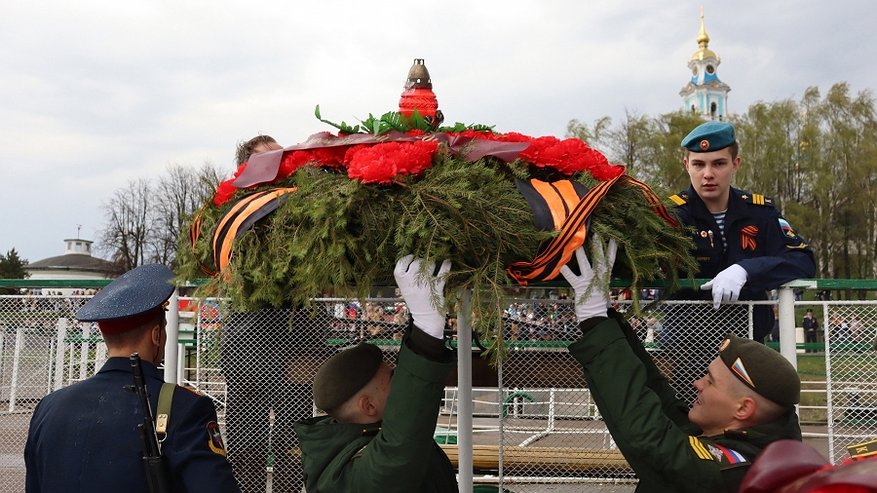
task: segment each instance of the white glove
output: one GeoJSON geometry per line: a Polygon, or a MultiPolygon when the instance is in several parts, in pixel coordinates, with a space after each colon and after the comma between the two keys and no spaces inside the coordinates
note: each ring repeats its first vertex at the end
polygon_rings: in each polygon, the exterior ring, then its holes
{"type": "Polygon", "coordinates": [[[426,333],[438,339],[442,339],[444,334],[445,316],[439,312],[436,306],[444,308],[444,296],[443,292],[447,274],[450,270],[451,264],[450,260],[446,260],[442,263],[438,275],[432,276],[435,266],[434,262],[424,263],[423,259],[416,259],[410,254],[397,261],[394,271],[394,278],[416,326],[426,333]],[[426,274],[420,274],[421,269],[425,270],[426,274]]]}
{"type": "Polygon", "coordinates": [[[610,239],[606,251],[599,236],[595,235],[591,238],[591,249],[594,262],[592,267],[583,247],[579,247],[575,253],[581,274],[577,277],[566,264],[561,268],[560,272],[574,290],[575,296],[575,308],[577,320],[580,322],[593,317],[602,316],[607,316],[607,307],[609,302],[608,281],[617,253],[617,244],[614,239],[610,239]]]}
{"type": "Polygon", "coordinates": [[[738,264],[734,264],[720,272],[710,281],[704,284],[699,288],[704,291],[712,289],[713,305],[715,309],[719,308],[722,301],[737,301],[741,290],[743,286],[748,280],[748,274],[746,270],[738,264]]]}

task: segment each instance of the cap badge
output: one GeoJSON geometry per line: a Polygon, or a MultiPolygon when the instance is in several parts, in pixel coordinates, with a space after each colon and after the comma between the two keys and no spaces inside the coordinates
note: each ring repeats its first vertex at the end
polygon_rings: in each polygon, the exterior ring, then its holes
{"type": "Polygon", "coordinates": [[[730,369],[742,380],[747,383],[750,387],[755,388],[755,384],[753,383],[744,366],[742,360],[738,357],[730,369]]]}
{"type": "Polygon", "coordinates": [[[706,151],[710,149],[710,144],[708,140],[704,139],[700,141],[699,146],[702,151],[706,151]]]}
{"type": "Polygon", "coordinates": [[[719,348],[720,353],[721,352],[725,350],[730,344],[731,340],[728,338],[727,338],[723,340],[719,348]]]}

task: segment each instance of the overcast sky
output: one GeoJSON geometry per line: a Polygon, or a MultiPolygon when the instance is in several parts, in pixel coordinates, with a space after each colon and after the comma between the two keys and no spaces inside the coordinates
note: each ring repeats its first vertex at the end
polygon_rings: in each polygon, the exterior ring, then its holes
{"type": "Polygon", "coordinates": [[[0,254],[14,248],[30,262],[64,253],[65,238],[95,239],[105,220],[101,206],[133,179],[160,177],[171,163],[196,167],[207,161],[233,169],[234,146],[242,139],[266,132],[288,146],[328,128],[313,117],[314,106],[320,104],[324,119],[348,122],[396,109],[405,76],[414,58],[425,58],[446,122],[488,123],[503,131],[562,136],[570,119],[592,122],[605,114],[617,119],[627,111],[653,116],[681,108],[680,90],[690,76],[686,61],[695,50],[702,4],[711,47],[722,59],[717,75],[730,86],[729,111],[740,114],[753,102],[799,99],[808,86],[818,86],[824,93],[834,82],[847,81],[855,93],[877,87],[876,13],[872,2],[864,0],[708,0],[442,1],[249,1],[130,0],[120,1],[0,0],[0,169],[0,254]]]}

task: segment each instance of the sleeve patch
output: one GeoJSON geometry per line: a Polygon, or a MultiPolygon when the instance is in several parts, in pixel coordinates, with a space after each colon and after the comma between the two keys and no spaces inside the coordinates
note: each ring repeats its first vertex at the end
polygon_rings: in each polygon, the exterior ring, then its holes
{"type": "Polygon", "coordinates": [[[207,424],[208,444],[209,449],[215,454],[225,456],[226,452],[218,423],[215,421],[211,421],[207,424]]]}
{"type": "Polygon", "coordinates": [[[808,245],[805,239],[796,233],[788,222],[784,218],[780,217],[778,220],[779,225],[785,240],[785,246],[790,249],[805,249],[808,245]]]}
{"type": "Polygon", "coordinates": [[[743,455],[736,451],[718,444],[714,444],[709,446],[711,453],[716,457],[716,461],[724,465],[731,466],[744,465],[749,463],[743,455]],[[713,448],[715,448],[719,453],[713,453],[713,448]]]}
{"type": "Polygon", "coordinates": [[[750,465],[750,462],[740,453],[727,447],[713,443],[706,443],[694,436],[689,436],[689,445],[699,459],[716,462],[721,469],[727,469],[742,466],[750,465]]]}
{"type": "Polygon", "coordinates": [[[789,223],[783,218],[779,218],[779,224],[782,230],[784,235],[789,238],[797,238],[798,236],[789,223]]]}

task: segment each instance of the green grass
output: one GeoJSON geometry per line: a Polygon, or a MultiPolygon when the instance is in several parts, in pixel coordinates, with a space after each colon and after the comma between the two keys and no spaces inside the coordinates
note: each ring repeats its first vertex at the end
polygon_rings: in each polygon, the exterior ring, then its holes
{"type": "MultiPolygon", "coordinates": [[[[872,352],[860,353],[856,352],[846,353],[836,352],[831,354],[831,370],[833,399],[832,404],[836,406],[845,406],[848,396],[844,389],[857,383],[868,384],[877,381],[877,360],[872,352]]],[[[802,392],[801,399],[801,406],[827,406],[827,396],[825,392],[826,372],[825,357],[824,353],[798,354],[798,373],[803,383],[802,390],[814,389],[820,392],[802,392]],[[811,385],[805,382],[816,382],[811,385]]],[[[828,418],[826,409],[801,409],[800,416],[802,423],[826,423],[828,418]]],[[[835,419],[842,419],[841,415],[835,415],[835,419]]]]}
{"type": "MultiPolygon", "coordinates": [[[[826,377],[825,362],[824,354],[816,353],[799,354],[797,359],[798,373],[802,382],[802,390],[815,389],[821,391],[813,393],[807,392],[802,392],[801,397],[801,406],[819,406],[824,407],[827,403],[827,397],[824,391],[826,377]],[[816,384],[807,384],[806,381],[820,382],[816,384]]],[[[808,409],[804,408],[799,410],[801,423],[825,423],[827,419],[827,415],[825,409],[808,409]]]]}

